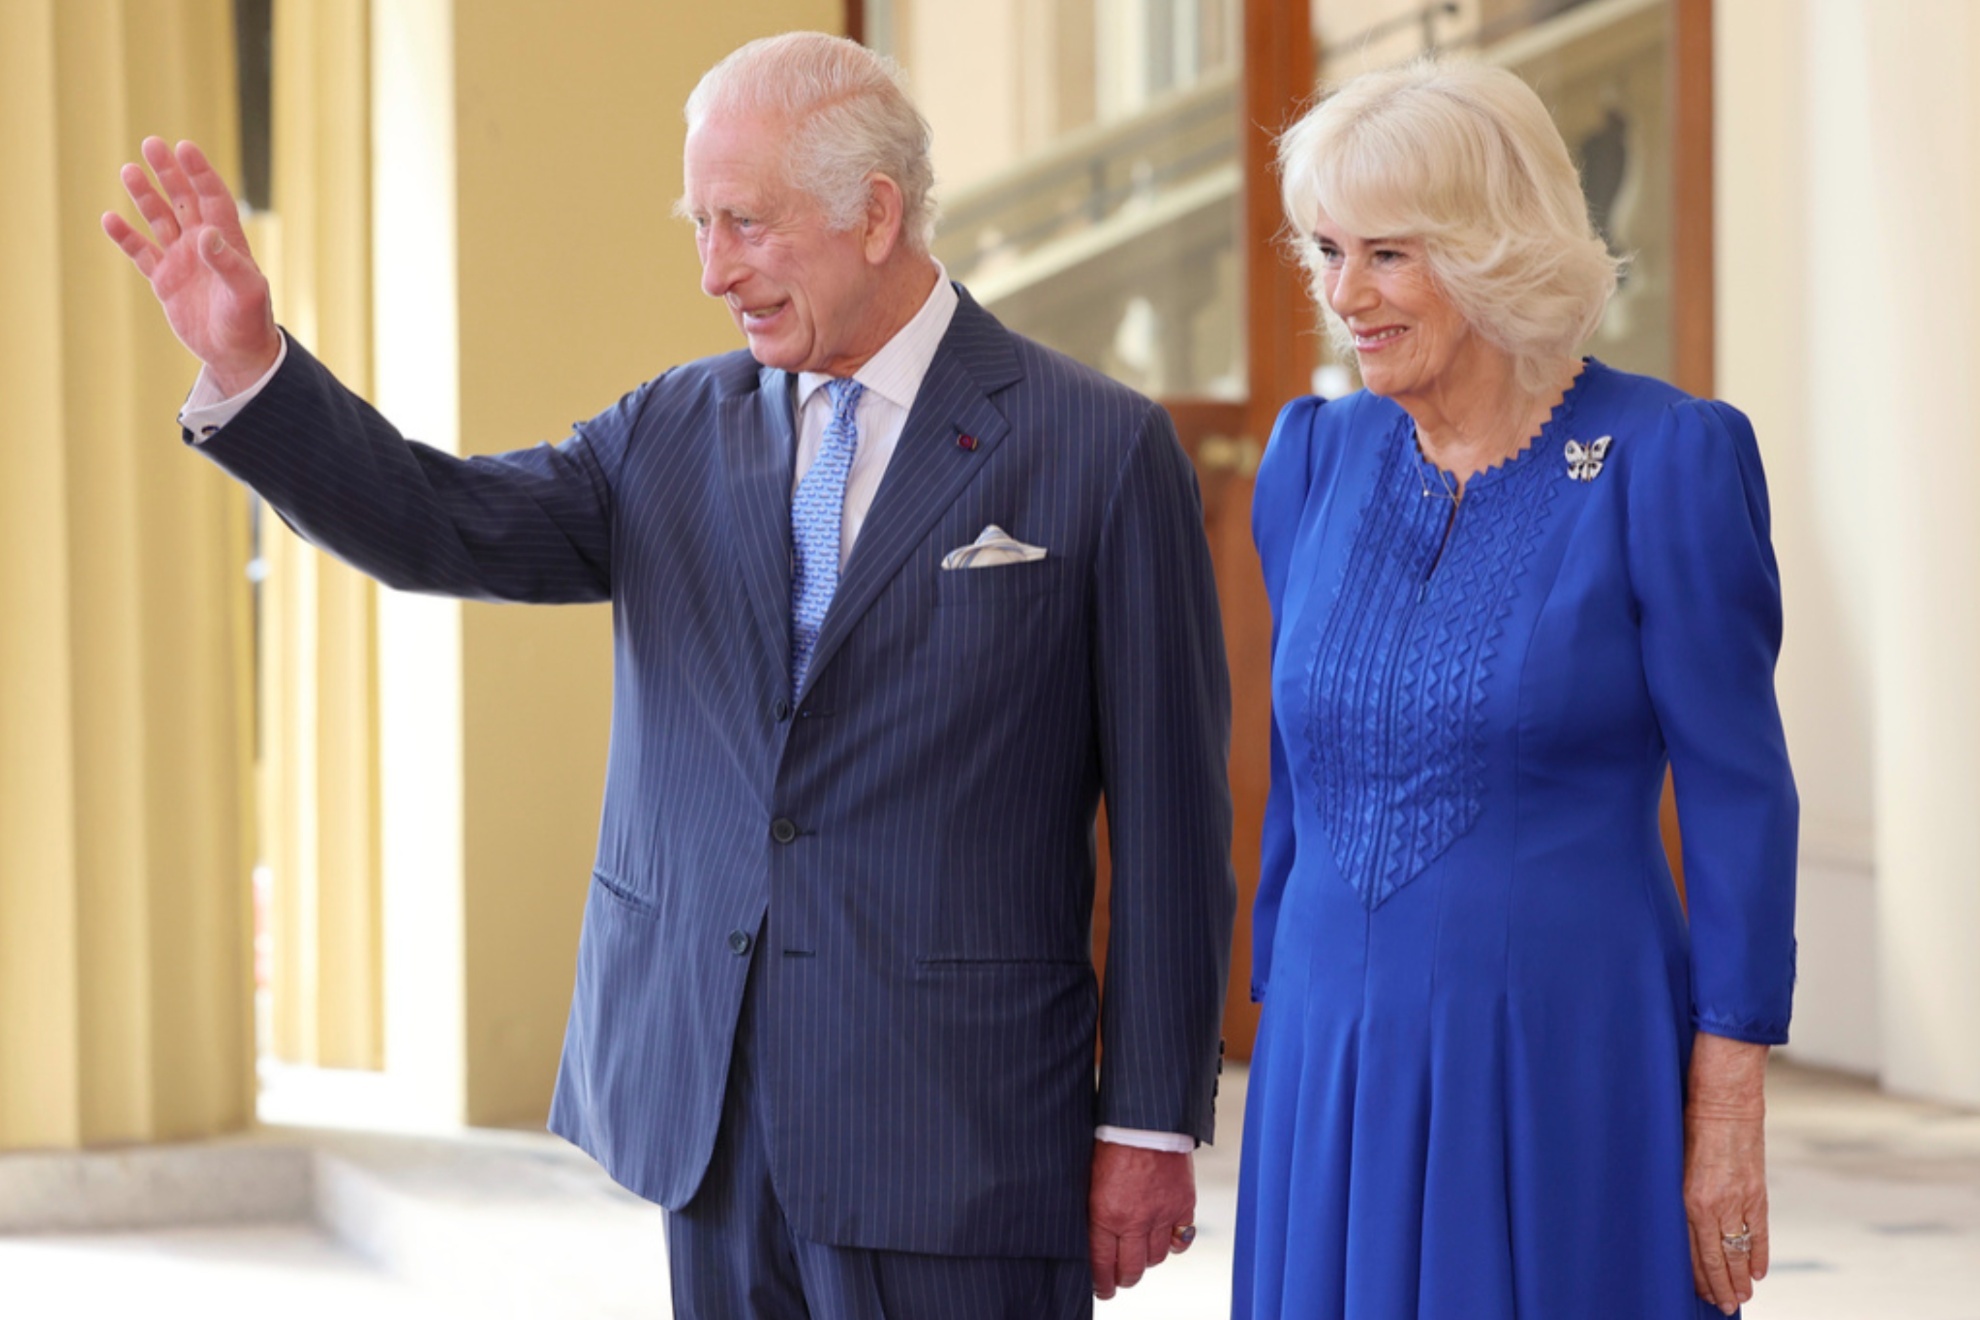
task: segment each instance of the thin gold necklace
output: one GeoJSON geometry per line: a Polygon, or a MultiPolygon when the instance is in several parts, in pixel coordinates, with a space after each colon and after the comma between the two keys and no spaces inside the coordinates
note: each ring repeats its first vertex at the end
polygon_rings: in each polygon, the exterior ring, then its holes
{"type": "Polygon", "coordinates": [[[1412,427],[1412,446],[1417,462],[1417,470],[1423,499],[1438,498],[1448,499],[1454,507],[1462,500],[1462,487],[1454,483],[1449,473],[1429,459],[1422,446],[1420,432],[1412,427]],[[1433,490],[1425,474],[1426,467],[1435,473],[1439,480],[1439,488],[1433,490]]]}

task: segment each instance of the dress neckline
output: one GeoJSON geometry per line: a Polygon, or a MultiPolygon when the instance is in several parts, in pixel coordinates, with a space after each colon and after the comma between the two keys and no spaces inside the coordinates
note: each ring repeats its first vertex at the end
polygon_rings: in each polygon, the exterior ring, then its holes
{"type": "MultiPolygon", "coordinates": [[[[1586,383],[1603,365],[1594,356],[1584,356],[1578,371],[1535,435],[1519,449],[1467,478],[1463,486],[1464,497],[1468,498],[1480,488],[1488,488],[1529,464],[1536,452],[1550,447],[1550,443],[1570,421],[1586,383]]],[[[1433,483],[1445,483],[1445,490],[1454,489],[1455,476],[1426,457],[1417,442],[1415,425],[1408,413],[1399,409],[1401,419],[1397,427],[1401,443],[1407,446],[1420,474],[1433,483]]]]}

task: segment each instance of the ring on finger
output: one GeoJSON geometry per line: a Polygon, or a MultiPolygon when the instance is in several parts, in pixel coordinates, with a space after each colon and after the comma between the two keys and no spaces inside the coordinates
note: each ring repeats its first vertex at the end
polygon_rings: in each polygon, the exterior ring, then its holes
{"type": "Polygon", "coordinates": [[[1171,1234],[1172,1240],[1178,1249],[1186,1248],[1193,1243],[1197,1234],[1197,1227],[1192,1223],[1187,1224],[1180,1224],[1173,1226],[1171,1234]]]}
{"type": "Polygon", "coordinates": [[[1733,1233],[1721,1232],[1722,1248],[1730,1255],[1749,1255],[1752,1250],[1752,1237],[1749,1225],[1743,1222],[1738,1231],[1733,1233]]]}

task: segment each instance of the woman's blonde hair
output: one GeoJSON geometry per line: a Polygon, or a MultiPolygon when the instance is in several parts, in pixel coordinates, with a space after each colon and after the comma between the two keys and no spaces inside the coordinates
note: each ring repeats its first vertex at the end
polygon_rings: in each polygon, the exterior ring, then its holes
{"type": "Polygon", "coordinates": [[[1518,77],[1500,68],[1449,56],[1426,56],[1401,66],[1361,75],[1333,90],[1278,139],[1283,206],[1314,289],[1338,344],[1348,334],[1323,297],[1321,257],[1311,236],[1322,214],[1356,237],[1420,239],[1434,279],[1471,328],[1514,357],[1521,385],[1537,390],[1595,329],[1616,286],[1619,264],[1595,232],[1567,147],[1537,94],[1518,77]]]}

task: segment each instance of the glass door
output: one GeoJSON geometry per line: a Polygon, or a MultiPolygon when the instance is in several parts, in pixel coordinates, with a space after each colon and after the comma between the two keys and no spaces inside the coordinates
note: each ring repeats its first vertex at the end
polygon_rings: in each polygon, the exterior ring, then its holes
{"type": "MultiPolygon", "coordinates": [[[[1163,401],[1198,468],[1232,667],[1236,712],[1231,766],[1237,809],[1234,863],[1242,892],[1225,1038],[1233,1057],[1247,1057],[1256,1020],[1248,1000],[1249,919],[1267,771],[1269,624],[1249,535],[1250,480],[1273,414],[1310,379],[1314,324],[1298,277],[1273,248],[1279,212],[1269,166],[1271,137],[1312,84],[1310,33],[1303,0],[972,0],[867,0],[864,39],[901,61],[933,129],[941,217],[934,250],[949,272],[1005,324],[1163,401]]],[[[1095,920],[1095,953],[1103,971],[1107,924],[1104,893],[1095,920]]]]}

